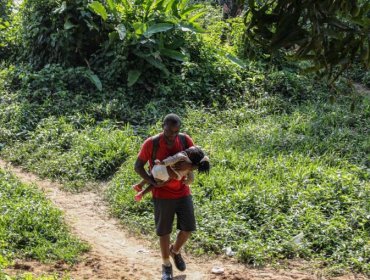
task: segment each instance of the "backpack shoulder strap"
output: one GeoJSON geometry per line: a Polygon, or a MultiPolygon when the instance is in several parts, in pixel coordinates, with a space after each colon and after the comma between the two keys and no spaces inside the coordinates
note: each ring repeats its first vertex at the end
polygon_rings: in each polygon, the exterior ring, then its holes
{"type": "Polygon", "coordinates": [[[180,139],[180,141],[182,145],[183,150],[187,149],[188,147],[189,149],[188,144],[186,139],[186,135],[182,133],[179,133],[178,135],[180,139]]]}
{"type": "Polygon", "coordinates": [[[154,167],[154,162],[156,159],[156,155],[159,147],[160,135],[160,134],[156,135],[152,137],[153,145],[152,154],[151,161],[152,159],[152,164],[154,167]]]}

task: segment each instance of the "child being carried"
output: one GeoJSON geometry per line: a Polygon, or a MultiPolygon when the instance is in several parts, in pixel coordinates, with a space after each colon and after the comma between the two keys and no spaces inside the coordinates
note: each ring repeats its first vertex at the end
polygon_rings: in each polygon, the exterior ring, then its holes
{"type": "MultiPolygon", "coordinates": [[[[209,173],[210,168],[209,159],[205,154],[199,146],[193,146],[161,161],[157,159],[154,166],[152,167],[151,174],[157,183],[162,183],[167,181],[171,179],[180,180],[185,176],[184,185],[190,185],[194,180],[194,175],[192,171],[188,169],[180,170],[176,170],[173,168],[175,164],[181,161],[185,161],[193,165],[193,169],[197,169],[199,173],[202,172],[209,173]]],[[[152,190],[153,186],[149,185],[146,189],[143,190],[143,186],[147,183],[143,180],[135,185],[134,184],[133,189],[138,192],[135,196],[135,201],[140,201],[145,194],[152,190]]]]}

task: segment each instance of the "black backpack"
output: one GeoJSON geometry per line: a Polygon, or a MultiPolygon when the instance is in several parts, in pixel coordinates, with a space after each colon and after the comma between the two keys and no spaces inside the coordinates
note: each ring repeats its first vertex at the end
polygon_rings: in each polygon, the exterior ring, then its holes
{"type": "MultiPolygon", "coordinates": [[[[153,167],[155,163],[154,162],[156,159],[156,155],[159,147],[160,135],[160,134],[157,135],[152,137],[153,145],[152,155],[151,159],[152,161],[152,165],[153,167]]],[[[188,143],[187,143],[185,134],[181,133],[178,134],[180,141],[182,145],[182,150],[184,150],[188,148],[188,143]]]]}

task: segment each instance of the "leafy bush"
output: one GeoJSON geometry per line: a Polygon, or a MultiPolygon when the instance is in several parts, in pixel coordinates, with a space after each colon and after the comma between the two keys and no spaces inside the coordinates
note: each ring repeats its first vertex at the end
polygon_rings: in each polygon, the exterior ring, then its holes
{"type": "Polygon", "coordinates": [[[108,36],[108,27],[92,12],[87,8],[88,0],[68,0],[64,1],[50,0],[26,0],[22,6],[21,12],[22,24],[21,33],[22,51],[21,55],[25,59],[34,67],[39,68],[50,63],[59,63],[68,66],[87,66],[90,56],[100,49],[108,36]]]}
{"type": "Polygon", "coordinates": [[[311,100],[315,97],[319,99],[323,93],[317,94],[324,88],[320,88],[321,85],[319,81],[315,81],[309,77],[297,74],[296,72],[284,70],[285,71],[275,71],[266,75],[265,87],[266,93],[278,96],[282,96],[290,104],[294,104],[298,102],[302,102],[304,100],[311,99],[311,100]],[[313,95],[316,93],[316,96],[313,95]]]}
{"type": "Polygon", "coordinates": [[[175,60],[183,62],[189,59],[186,54],[186,46],[183,34],[187,32],[195,32],[202,31],[194,21],[204,14],[198,11],[202,8],[202,5],[190,5],[188,1],[184,0],[177,1],[171,0],[154,2],[150,0],[145,0],[133,1],[129,0],[120,3],[112,1],[107,1],[105,6],[98,1],[94,1],[88,5],[93,11],[101,16],[104,21],[113,23],[114,29],[109,35],[110,43],[116,41],[121,41],[120,45],[127,48],[127,57],[130,62],[127,77],[128,86],[135,84],[141,76],[147,76],[146,73],[151,70],[156,70],[166,75],[170,74],[165,64],[171,63],[163,63],[166,57],[175,60]]]}
{"type": "Polygon", "coordinates": [[[16,40],[16,36],[18,29],[18,21],[19,19],[13,11],[14,5],[13,0],[3,0],[0,4],[0,61],[9,61],[12,56],[16,53],[17,47],[16,40]]]}
{"type": "Polygon", "coordinates": [[[87,245],[79,241],[68,233],[68,229],[63,221],[61,211],[52,206],[36,188],[22,184],[7,172],[0,170],[0,194],[1,198],[0,203],[1,208],[0,231],[0,246],[1,256],[8,259],[19,258],[33,258],[45,262],[55,260],[62,260],[68,262],[75,262],[79,254],[87,250],[87,245]]]}
{"type": "Polygon", "coordinates": [[[93,120],[86,118],[69,118],[62,117],[58,119],[52,117],[41,122],[34,131],[29,134],[28,140],[16,143],[3,151],[3,156],[9,160],[17,164],[21,164],[29,170],[34,172],[42,176],[65,181],[70,187],[75,188],[83,187],[87,180],[104,180],[112,176],[131,153],[133,148],[137,148],[137,141],[131,128],[127,126],[119,130],[115,125],[107,121],[96,125],[93,120]]]}

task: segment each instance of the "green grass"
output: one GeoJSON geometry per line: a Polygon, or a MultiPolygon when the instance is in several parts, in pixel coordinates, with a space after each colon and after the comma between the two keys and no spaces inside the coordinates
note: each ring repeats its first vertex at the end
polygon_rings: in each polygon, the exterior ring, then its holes
{"type": "Polygon", "coordinates": [[[1,211],[0,220],[0,268],[10,264],[13,259],[18,258],[29,258],[45,262],[52,262],[57,260],[61,260],[69,263],[73,263],[77,261],[80,254],[88,250],[87,244],[83,243],[76,238],[70,235],[68,227],[65,225],[61,211],[54,207],[35,186],[26,185],[21,183],[7,171],[0,170],[0,207],[1,211]]]}
{"type": "MultiPolygon", "coordinates": [[[[368,96],[342,95],[332,105],[327,99],[327,89],[315,81],[290,71],[282,71],[265,73],[254,71],[242,84],[244,94],[207,107],[195,102],[182,103],[177,107],[167,107],[165,97],[143,104],[138,96],[137,103],[143,105],[142,110],[134,108],[121,114],[128,115],[133,111],[140,121],[126,126],[127,117],[119,117],[118,108],[127,108],[124,98],[113,110],[97,117],[94,110],[106,105],[111,94],[102,93],[88,109],[83,101],[87,99],[86,92],[76,99],[68,88],[61,90],[68,94],[64,97],[58,94],[53,99],[51,94],[46,105],[39,88],[34,97],[41,100],[29,102],[32,92],[23,88],[14,94],[3,89],[2,109],[11,103],[20,110],[0,111],[0,122],[8,133],[1,139],[2,145],[1,156],[42,176],[63,181],[67,188],[82,190],[88,181],[110,180],[106,196],[113,213],[129,226],[137,231],[154,236],[154,224],[151,201],[148,196],[142,203],[135,203],[130,185],[140,180],[133,167],[140,145],[146,136],[155,134],[161,130],[160,123],[150,124],[168,111],[179,112],[184,122],[184,130],[211,155],[212,170],[210,176],[198,175],[192,188],[196,209],[198,229],[188,246],[193,252],[222,254],[229,246],[240,261],[256,266],[296,257],[320,261],[334,271],[353,270],[368,274],[370,259],[370,188],[369,184],[370,152],[369,132],[370,128],[370,101],[368,96]],[[24,122],[29,116],[34,116],[34,124],[24,122]],[[58,110],[53,100],[61,106],[58,110]]],[[[42,79],[31,81],[36,90],[42,84],[42,79]]],[[[47,82],[54,76],[47,72],[47,82]]],[[[206,92],[206,96],[212,99],[212,93],[206,92]]],[[[345,92],[347,87],[340,85],[345,92]]],[[[198,95],[204,94],[200,89],[198,95]]]]}
{"type": "MultiPolygon", "coordinates": [[[[210,112],[190,109],[184,119],[186,131],[210,154],[212,169],[210,176],[198,175],[192,188],[196,209],[198,229],[189,245],[193,251],[201,253],[208,252],[222,253],[229,246],[241,261],[256,265],[260,265],[282,259],[297,257],[320,260],[338,270],[349,268],[366,273],[370,273],[370,229],[369,136],[370,99],[363,99],[356,111],[352,113],[346,102],[332,105],[318,102],[306,104],[292,108],[290,114],[264,114],[263,109],[259,112],[246,106],[220,112],[210,112]],[[299,243],[296,238],[303,234],[303,238],[299,243]]],[[[152,209],[150,198],[141,203],[135,203],[129,186],[139,179],[133,171],[135,153],[121,168],[113,180],[108,191],[108,198],[113,210],[125,223],[146,233],[153,233],[152,209]]]]}
{"type": "Polygon", "coordinates": [[[70,188],[75,189],[79,189],[83,188],[86,182],[96,180],[105,180],[112,176],[129,155],[138,149],[138,144],[137,137],[133,136],[133,129],[129,126],[119,128],[111,122],[107,121],[98,124],[88,118],[67,118],[63,117],[57,118],[52,117],[43,120],[29,135],[28,140],[15,142],[12,147],[4,151],[3,156],[8,160],[17,164],[21,164],[29,170],[43,177],[61,180],[70,188]]]}
{"type": "Polygon", "coordinates": [[[61,277],[61,276],[56,274],[52,275],[47,275],[47,274],[39,276],[35,276],[31,273],[26,273],[12,277],[8,275],[5,274],[3,275],[2,276],[0,272],[0,279],[3,280],[72,280],[73,278],[66,276],[61,277]]]}

